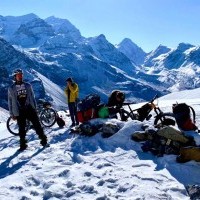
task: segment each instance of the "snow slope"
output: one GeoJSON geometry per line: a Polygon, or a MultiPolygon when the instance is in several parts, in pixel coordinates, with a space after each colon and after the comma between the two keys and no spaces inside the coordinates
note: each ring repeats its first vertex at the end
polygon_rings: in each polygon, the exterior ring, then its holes
{"type": "MultiPolygon", "coordinates": [[[[192,161],[184,164],[180,164],[175,161],[176,155],[167,155],[158,158],[149,153],[143,153],[140,147],[140,143],[135,142],[130,139],[131,134],[135,131],[139,131],[144,123],[151,125],[153,120],[143,123],[136,121],[121,122],[115,119],[109,120],[118,124],[121,129],[116,134],[109,138],[102,138],[100,132],[92,137],[87,137],[71,134],[69,132],[70,118],[61,110],[60,113],[66,121],[66,125],[63,129],[59,129],[57,125],[51,128],[45,130],[51,147],[42,149],[38,139],[33,130],[30,130],[27,135],[29,148],[21,153],[17,153],[18,146],[18,137],[10,135],[6,129],[5,122],[0,123],[0,130],[1,134],[0,139],[0,199],[9,200],[13,199],[18,200],[24,199],[39,200],[68,200],[66,199],[75,200],[113,200],[117,199],[124,200],[140,200],[138,199],[155,200],[162,199],[189,200],[184,185],[189,184],[200,184],[200,163],[192,161]]],[[[200,90],[196,91],[185,91],[190,99],[189,103],[183,94],[177,93],[162,98],[158,101],[159,105],[163,111],[171,111],[171,104],[180,99],[193,106],[195,109],[199,118],[200,112],[199,99],[197,99],[200,90]],[[192,103],[193,96],[195,100],[192,103]]],[[[96,123],[102,122],[100,119],[95,119],[96,123]]],[[[137,104],[132,107],[138,107],[142,104],[137,104]]],[[[0,121],[4,121],[2,118],[2,111],[0,121]]],[[[198,126],[200,122],[198,118],[198,126]]]]}

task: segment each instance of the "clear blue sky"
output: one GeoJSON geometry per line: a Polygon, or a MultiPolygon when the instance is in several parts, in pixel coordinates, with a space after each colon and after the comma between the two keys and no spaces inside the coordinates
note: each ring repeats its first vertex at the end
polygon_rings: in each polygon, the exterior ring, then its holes
{"type": "Polygon", "coordinates": [[[93,37],[103,33],[112,44],[117,44],[125,38],[129,38],[146,52],[148,52],[154,49],[160,44],[170,47],[176,47],[181,42],[190,43],[196,45],[200,45],[200,0],[0,0],[0,15],[5,16],[11,15],[14,16],[18,16],[30,13],[34,13],[43,19],[53,15],[56,17],[67,19],[80,30],[81,34],[86,37],[93,37]]]}

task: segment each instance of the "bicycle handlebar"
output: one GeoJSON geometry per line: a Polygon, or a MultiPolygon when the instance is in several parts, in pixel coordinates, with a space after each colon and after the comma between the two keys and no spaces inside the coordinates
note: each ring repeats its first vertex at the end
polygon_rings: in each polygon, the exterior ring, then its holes
{"type": "MultiPolygon", "coordinates": [[[[124,106],[134,104],[136,104],[136,102],[124,102],[122,105],[124,106]]],[[[148,102],[153,103],[154,100],[158,98],[158,94],[157,94],[148,102]]]]}
{"type": "Polygon", "coordinates": [[[136,102],[129,102],[131,103],[127,102],[124,102],[123,105],[127,105],[136,104],[136,102]]]}
{"type": "Polygon", "coordinates": [[[156,94],[150,102],[151,103],[153,103],[154,100],[158,98],[158,94],[156,94]]]}

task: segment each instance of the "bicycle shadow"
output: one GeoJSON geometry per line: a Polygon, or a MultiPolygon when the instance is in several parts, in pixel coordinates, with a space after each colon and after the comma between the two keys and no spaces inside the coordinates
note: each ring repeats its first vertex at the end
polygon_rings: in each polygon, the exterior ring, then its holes
{"type": "Polygon", "coordinates": [[[40,149],[29,157],[27,160],[24,160],[20,162],[18,162],[15,164],[13,164],[10,168],[9,166],[10,162],[20,154],[21,152],[18,151],[18,150],[12,155],[8,158],[2,163],[0,165],[0,179],[4,178],[14,173],[18,170],[24,165],[27,163],[34,157],[44,150],[44,148],[43,148],[41,149],[40,149]]]}

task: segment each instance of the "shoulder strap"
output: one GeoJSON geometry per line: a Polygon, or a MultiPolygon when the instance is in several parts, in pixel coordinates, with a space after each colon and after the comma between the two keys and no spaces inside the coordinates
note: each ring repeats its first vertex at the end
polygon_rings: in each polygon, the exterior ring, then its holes
{"type": "Polygon", "coordinates": [[[196,115],[194,110],[191,106],[187,106],[192,110],[193,116],[193,122],[196,123],[195,118],[196,120],[196,115]]]}

